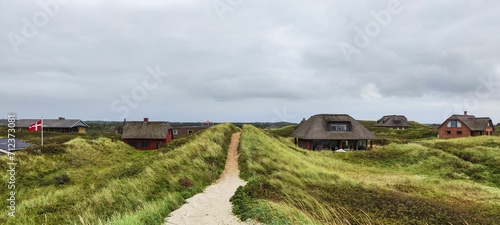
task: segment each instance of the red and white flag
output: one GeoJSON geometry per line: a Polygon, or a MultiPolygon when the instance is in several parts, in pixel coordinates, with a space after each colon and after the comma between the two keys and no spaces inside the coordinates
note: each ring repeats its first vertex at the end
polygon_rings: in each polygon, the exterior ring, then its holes
{"type": "Polygon", "coordinates": [[[30,125],[28,129],[28,131],[38,131],[42,130],[42,122],[40,119],[39,121],[35,123],[30,125]]]}

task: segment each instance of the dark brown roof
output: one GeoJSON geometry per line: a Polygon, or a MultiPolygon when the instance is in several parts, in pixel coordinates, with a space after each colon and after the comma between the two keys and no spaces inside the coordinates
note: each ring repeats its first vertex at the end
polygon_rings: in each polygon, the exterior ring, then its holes
{"type": "Polygon", "coordinates": [[[486,130],[489,126],[493,126],[492,120],[488,117],[476,117],[472,115],[453,115],[447,119],[440,127],[446,126],[447,122],[451,120],[456,120],[460,121],[464,124],[472,131],[482,131],[486,130]]]}
{"type": "MultiPolygon", "coordinates": [[[[24,142],[17,139],[16,138],[14,149],[11,150],[18,150],[23,149],[32,145],[29,144],[24,142]]],[[[9,142],[10,144],[12,143],[8,141],[10,140],[6,138],[0,138],[0,150],[4,150],[5,151],[9,150],[9,142]]],[[[12,147],[11,145],[10,147],[12,147]]]]}
{"type": "Polygon", "coordinates": [[[365,127],[357,121],[350,116],[345,114],[320,114],[309,117],[311,118],[302,121],[292,133],[292,136],[297,138],[309,140],[365,140],[363,139],[371,140],[376,139],[376,136],[365,127]],[[329,131],[327,125],[332,122],[346,122],[351,124],[351,131],[329,131]]]}
{"type": "MultiPolygon", "coordinates": [[[[43,119],[43,124],[45,128],[67,128],[80,127],[84,127],[89,128],[89,127],[86,123],[79,119],[43,119]]],[[[27,128],[31,125],[41,120],[42,119],[20,119],[16,121],[16,127],[23,128],[27,128]]]]}
{"type": "Polygon", "coordinates": [[[123,128],[123,132],[122,137],[124,139],[166,139],[169,129],[171,129],[171,125],[167,122],[146,122],[140,121],[142,122],[127,122],[123,128]]]}
{"type": "Polygon", "coordinates": [[[406,117],[402,115],[386,115],[379,119],[374,126],[379,127],[409,127],[408,121],[406,117]]]}

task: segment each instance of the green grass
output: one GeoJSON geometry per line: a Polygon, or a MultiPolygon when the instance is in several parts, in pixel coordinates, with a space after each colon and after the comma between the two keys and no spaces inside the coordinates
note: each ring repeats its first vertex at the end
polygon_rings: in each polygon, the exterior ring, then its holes
{"type": "Polygon", "coordinates": [[[234,206],[232,211],[244,219],[255,219],[267,224],[466,224],[496,224],[500,219],[500,189],[497,178],[497,162],[500,150],[500,139],[496,137],[445,141],[437,140],[426,141],[421,145],[392,144],[369,151],[342,153],[305,151],[294,146],[288,139],[271,136],[253,126],[244,126],[240,143],[240,161],[241,176],[250,182],[244,187],[240,188],[232,199],[234,206]],[[454,151],[452,146],[483,152],[465,159],[460,153],[454,151]]]}
{"type": "Polygon", "coordinates": [[[291,137],[292,132],[294,131],[297,126],[298,125],[288,125],[283,127],[271,129],[266,129],[267,132],[271,134],[276,136],[287,137],[291,137]]]}
{"type": "MultiPolygon", "coordinates": [[[[218,178],[223,170],[231,135],[239,129],[229,123],[213,127],[176,143],[175,149],[168,145],[158,151],[137,151],[120,141],[104,137],[74,134],[52,134],[52,139],[44,146],[34,146],[16,154],[17,169],[16,178],[16,218],[7,217],[7,208],[1,207],[0,224],[163,224],[165,218],[169,213],[183,204],[186,199],[200,192],[218,178]]],[[[6,171],[7,158],[3,156],[0,160],[0,170],[6,171]]],[[[24,134],[23,138],[37,140],[34,134],[24,134]]],[[[2,191],[0,197],[5,200],[9,197],[7,191],[2,191]]],[[[6,173],[2,173],[4,181],[8,179],[6,173]]]]}

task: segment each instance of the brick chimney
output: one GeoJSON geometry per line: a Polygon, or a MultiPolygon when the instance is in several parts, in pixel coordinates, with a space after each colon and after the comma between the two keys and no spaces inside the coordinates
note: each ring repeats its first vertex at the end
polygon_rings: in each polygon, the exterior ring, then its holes
{"type": "Polygon", "coordinates": [[[464,111],[464,115],[467,116],[468,114],[468,112],[466,111],[464,111]]]}
{"type": "Polygon", "coordinates": [[[150,120],[148,118],[144,118],[144,122],[148,122],[150,120]]]}

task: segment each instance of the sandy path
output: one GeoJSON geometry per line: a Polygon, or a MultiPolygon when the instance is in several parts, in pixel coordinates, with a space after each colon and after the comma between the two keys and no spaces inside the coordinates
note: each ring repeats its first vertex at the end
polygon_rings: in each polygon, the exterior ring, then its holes
{"type": "Polygon", "coordinates": [[[216,182],[216,183],[206,188],[204,192],[187,199],[187,203],[177,210],[171,213],[170,216],[165,219],[167,225],[187,225],[202,224],[207,225],[211,224],[215,225],[224,224],[257,224],[238,221],[240,220],[232,214],[232,205],[229,200],[234,194],[237,188],[246,184],[246,182],[239,178],[238,157],[237,149],[239,144],[240,132],[233,134],[229,148],[225,168],[221,177],[216,182]]]}

